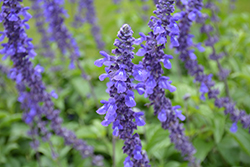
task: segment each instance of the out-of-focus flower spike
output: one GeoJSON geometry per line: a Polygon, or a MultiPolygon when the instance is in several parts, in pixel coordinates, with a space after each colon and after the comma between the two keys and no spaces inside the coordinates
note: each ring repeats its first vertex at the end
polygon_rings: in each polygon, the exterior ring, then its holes
{"type": "MultiPolygon", "coordinates": [[[[24,110],[23,119],[31,128],[29,135],[33,136],[36,135],[41,135],[44,141],[49,141],[52,133],[62,137],[64,140],[66,145],[70,145],[81,153],[83,157],[93,157],[93,148],[85,143],[84,141],[77,139],[76,135],[71,131],[62,127],[62,120],[59,116],[60,111],[54,109],[54,105],[51,99],[52,94],[48,93],[42,79],[41,73],[45,70],[38,64],[35,68],[29,58],[36,56],[35,55],[31,41],[32,39],[28,37],[25,31],[25,22],[32,17],[27,12],[28,8],[25,8],[20,4],[21,0],[3,0],[2,9],[0,16],[3,16],[3,27],[5,28],[6,36],[8,39],[8,43],[1,45],[5,48],[2,53],[10,57],[13,62],[13,67],[9,73],[9,77],[16,82],[16,86],[19,93],[19,97],[18,100],[21,104],[22,109],[24,110]],[[20,15],[24,15],[24,20],[21,19],[20,15]],[[33,133],[35,128],[38,133],[33,133]],[[49,123],[50,128],[46,127],[49,123]],[[28,87],[30,91],[26,91],[28,87]]],[[[31,145],[34,149],[38,149],[39,143],[36,139],[31,145]]],[[[101,164],[99,160],[97,164],[101,164]]],[[[95,162],[92,163],[96,166],[95,162]]]]}

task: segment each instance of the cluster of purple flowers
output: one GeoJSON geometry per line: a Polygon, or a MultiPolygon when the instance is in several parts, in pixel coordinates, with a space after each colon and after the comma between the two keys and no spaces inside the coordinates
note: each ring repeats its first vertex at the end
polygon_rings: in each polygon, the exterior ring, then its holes
{"type": "MultiPolygon", "coordinates": [[[[166,1],[160,0],[156,6],[158,10],[154,11],[156,17],[152,16],[148,24],[152,31],[147,36],[140,32],[141,37],[133,42],[132,39],[122,38],[120,34],[127,34],[121,31],[117,34],[120,39],[129,40],[129,42],[124,41],[123,46],[119,39],[113,44],[119,48],[114,50],[112,52],[120,57],[116,58],[112,57],[105,53],[101,52],[101,53],[105,58],[98,60],[94,63],[98,66],[107,65],[105,69],[107,73],[100,76],[100,81],[107,77],[108,77],[112,80],[107,84],[109,93],[111,97],[108,102],[106,101],[100,101],[105,105],[96,112],[103,115],[107,112],[105,119],[101,124],[105,126],[113,122],[114,135],[118,135],[117,130],[120,129],[124,129],[124,126],[117,122],[119,118],[119,109],[124,108],[115,105],[121,103],[127,107],[134,107],[135,105],[133,89],[130,82],[130,86],[127,86],[126,82],[129,75],[133,75],[135,80],[140,81],[134,87],[138,92],[141,95],[145,93],[145,97],[148,97],[151,102],[150,105],[153,105],[155,114],[161,122],[164,129],[168,129],[170,132],[170,136],[171,140],[182,153],[191,163],[194,163],[195,159],[193,155],[196,151],[185,135],[183,125],[179,123],[178,119],[185,120],[185,116],[181,114],[180,106],[172,106],[170,99],[166,98],[165,93],[165,89],[167,89],[171,92],[173,92],[177,89],[170,83],[169,77],[163,76],[163,70],[160,63],[163,62],[165,68],[171,69],[171,63],[169,60],[173,58],[171,55],[166,55],[163,50],[167,42],[167,37],[170,36],[171,45],[174,47],[180,46],[177,38],[179,34],[179,29],[176,22],[179,18],[178,16],[172,17],[171,15],[174,11],[174,1],[170,0],[166,1]],[[137,65],[133,65],[130,60],[133,55],[129,56],[129,52],[133,49],[132,42],[137,45],[141,44],[141,47],[136,54],[138,56],[144,56],[143,60],[137,65]],[[117,65],[116,60],[120,63],[125,61],[120,59],[125,59],[127,63],[117,65]],[[119,98],[121,93],[124,99],[119,98]],[[145,45],[140,43],[146,41],[145,45]],[[116,99],[112,98],[118,96],[116,99]]],[[[140,124],[138,116],[142,116],[142,113],[138,113],[132,117],[133,113],[123,112],[127,110],[123,110],[122,114],[127,115],[133,119],[135,119],[135,123],[139,126],[140,124]]],[[[128,119],[126,124],[130,124],[128,119]]],[[[128,26],[126,24],[123,28],[128,26]]]]}
{"type": "MultiPolygon", "coordinates": [[[[237,109],[234,102],[228,97],[218,97],[220,91],[214,87],[215,83],[212,79],[212,74],[206,75],[204,72],[204,67],[198,63],[196,59],[196,55],[194,54],[194,50],[189,48],[196,47],[200,52],[204,51],[204,48],[199,44],[194,44],[192,41],[193,35],[189,34],[192,23],[195,21],[203,23],[202,29],[200,30],[208,35],[208,39],[205,43],[206,45],[211,47],[213,52],[210,56],[210,59],[215,60],[220,70],[219,74],[220,78],[224,81],[226,89],[227,96],[229,96],[228,90],[226,82],[226,76],[228,75],[228,71],[222,68],[218,60],[223,56],[220,54],[216,54],[214,45],[218,40],[218,36],[211,36],[210,34],[213,29],[210,25],[206,25],[204,20],[208,17],[200,12],[202,8],[203,4],[201,0],[190,0],[188,4],[184,4],[186,10],[180,13],[180,20],[179,24],[180,32],[179,38],[178,40],[180,44],[176,49],[180,55],[180,59],[185,63],[185,66],[188,71],[190,75],[195,77],[195,81],[201,83],[200,90],[201,96],[201,100],[205,100],[205,94],[208,94],[208,99],[215,99],[214,104],[219,108],[225,108],[224,113],[229,114],[232,121],[234,122],[231,128],[232,133],[237,131],[237,122],[241,122],[244,128],[249,129],[250,134],[250,115],[247,115],[245,111],[237,109]]],[[[206,7],[211,7],[215,9],[214,4],[208,3],[206,7]]],[[[212,20],[216,20],[215,18],[212,20]]]]}
{"type": "MultiPolygon", "coordinates": [[[[5,55],[4,58],[10,57],[13,62],[13,67],[9,73],[9,77],[16,82],[16,86],[19,92],[19,96],[18,100],[21,104],[22,109],[25,111],[23,117],[24,121],[32,128],[29,133],[34,140],[31,145],[36,149],[39,145],[39,141],[34,137],[40,135],[44,141],[48,141],[53,133],[64,138],[66,145],[71,145],[82,154],[83,157],[93,156],[93,147],[89,146],[83,140],[77,139],[76,135],[71,131],[62,127],[62,120],[59,116],[60,111],[54,109],[54,105],[51,98],[57,98],[57,94],[53,91],[50,93],[46,93],[46,88],[42,80],[41,73],[45,70],[39,65],[34,67],[30,60],[36,56],[32,43],[31,44],[32,39],[27,36],[25,29],[30,28],[26,22],[32,17],[27,11],[29,7],[24,7],[20,4],[21,0],[3,0],[2,10],[0,15],[0,19],[3,23],[5,30],[4,29],[2,40],[5,36],[9,39],[7,43],[2,43],[3,48],[0,53],[5,55]],[[47,125],[50,123],[51,132],[47,125]],[[24,20],[21,19],[21,14],[24,18],[24,20]]],[[[93,160],[98,160],[98,162],[93,161],[94,164],[98,165],[102,165],[101,160],[103,158],[98,158],[94,157],[93,160]]]]}
{"type": "MultiPolygon", "coordinates": [[[[123,24],[113,45],[117,47],[112,50],[114,57],[103,51],[99,52],[104,58],[95,61],[95,65],[99,67],[105,65],[105,74],[101,74],[99,78],[102,82],[105,78],[109,78],[106,91],[110,97],[108,101],[102,100],[102,105],[96,112],[101,115],[105,115],[104,119],[101,124],[105,126],[112,124],[113,134],[124,141],[123,151],[127,156],[124,162],[125,167],[141,166],[150,167],[147,153],[143,150],[139,134],[135,132],[138,126],[143,126],[147,123],[143,120],[144,113],[132,110],[136,105],[134,94],[135,90],[150,101],[149,106],[153,106],[154,113],[161,123],[162,128],[169,130],[171,141],[175,146],[190,163],[195,163],[194,155],[196,151],[189,139],[184,133],[185,129],[180,121],[184,121],[185,117],[180,110],[181,106],[172,106],[171,100],[166,97],[166,89],[172,93],[176,91],[176,87],[172,85],[170,78],[164,75],[164,70],[161,63],[169,71],[172,67],[171,60],[174,56],[164,53],[169,40],[169,48],[175,48],[181,60],[185,63],[185,67],[190,75],[195,77],[195,81],[200,83],[200,100],[206,100],[206,93],[209,99],[214,99],[214,104],[219,108],[224,108],[225,114],[229,114],[233,124],[231,128],[232,133],[237,131],[237,123],[241,122],[244,128],[250,129],[250,117],[245,111],[237,109],[234,102],[229,98],[229,89],[227,83],[228,70],[223,69],[219,61],[224,55],[216,53],[215,44],[219,39],[217,35],[213,35],[213,26],[206,24],[207,18],[215,22],[219,20],[216,13],[218,9],[215,4],[208,0],[205,7],[211,9],[212,16],[200,13],[203,6],[202,0],[153,0],[157,8],[154,12],[155,16],[151,16],[148,25],[151,30],[147,35],[139,32],[140,38],[135,40],[131,27],[127,24],[123,24]],[[212,52],[209,58],[217,63],[219,70],[218,76],[224,83],[227,97],[218,97],[220,91],[214,87],[215,83],[212,79],[212,74],[205,74],[203,65],[198,64],[193,48],[197,48],[201,52],[205,51],[202,45],[193,43],[194,35],[190,34],[190,30],[194,21],[202,24],[201,32],[206,34],[208,38],[204,44],[210,47],[212,52]],[[135,54],[133,44],[142,46],[135,55],[143,57],[139,64],[134,64],[132,60],[135,54]],[[182,11],[174,14],[175,10],[174,4],[182,11]]],[[[55,109],[51,98],[57,99],[58,95],[53,91],[48,93],[42,79],[43,67],[39,65],[34,66],[31,61],[36,55],[32,41],[26,34],[26,29],[29,29],[28,20],[33,17],[27,12],[29,8],[21,5],[22,0],[0,0],[3,4],[0,16],[0,22],[3,22],[4,31],[0,33],[0,42],[7,38],[9,42],[0,44],[3,48],[0,53],[4,55],[3,59],[10,58],[14,65],[9,71],[0,65],[0,70],[7,74],[16,84],[19,95],[18,99],[24,112],[23,117],[24,122],[30,126],[29,134],[33,140],[31,145],[36,151],[39,146],[40,137],[45,141],[50,141],[50,137],[54,134],[64,138],[65,144],[70,145],[81,153],[82,157],[92,157],[93,165],[103,166],[102,156],[94,156],[93,148],[84,141],[77,138],[74,132],[62,127],[62,120],[59,116],[60,111],[55,109]]],[[[63,6],[65,0],[32,0],[32,9],[35,10],[36,25],[42,36],[43,55],[49,57],[55,57],[50,47],[50,40],[55,41],[63,55],[70,53],[71,62],[70,67],[74,69],[74,62],[80,68],[86,80],[87,76],[79,65],[78,59],[80,52],[76,42],[64,23],[64,18],[67,14],[63,6]],[[47,29],[45,23],[49,24],[47,29]]],[[[91,31],[99,49],[104,49],[104,44],[101,39],[100,30],[97,21],[93,0],[73,0],[69,2],[78,4],[78,12],[75,16],[75,24],[77,28],[87,21],[92,25],[91,31]]],[[[119,3],[119,0],[114,0],[114,3],[119,3]]]]}
{"type": "Polygon", "coordinates": [[[70,53],[71,62],[69,68],[75,68],[74,64],[80,55],[80,52],[77,44],[71,33],[68,30],[65,24],[64,23],[64,16],[68,14],[67,13],[65,9],[63,8],[64,0],[59,1],[57,0],[49,1],[51,0],[43,0],[43,2],[42,6],[44,9],[44,15],[46,20],[49,24],[48,32],[49,32],[52,38],[50,39],[57,43],[58,47],[62,53],[62,54],[66,54],[66,51],[70,53]]]}
{"type": "Polygon", "coordinates": [[[107,66],[105,69],[106,73],[99,77],[102,82],[107,76],[110,80],[107,84],[108,87],[107,92],[109,93],[110,97],[108,101],[101,100],[104,105],[96,111],[97,113],[102,115],[106,114],[104,121],[102,121],[102,126],[107,126],[113,122],[113,135],[118,137],[124,141],[124,145],[123,150],[128,156],[124,162],[124,166],[128,167],[139,166],[143,166],[148,167],[151,165],[148,165],[149,161],[146,154],[142,152],[142,147],[140,139],[137,133],[133,134],[137,127],[138,126],[144,126],[145,124],[144,120],[140,117],[144,116],[143,112],[135,112],[131,109],[137,105],[134,99],[134,91],[133,93],[134,86],[132,82],[133,80],[132,76],[137,80],[142,80],[143,76],[140,74],[145,72],[140,69],[131,62],[134,56],[133,48],[133,44],[135,40],[132,36],[133,32],[128,24],[124,24],[121,28],[117,36],[120,38],[115,40],[114,44],[117,48],[111,51],[117,56],[111,56],[106,53],[102,51],[100,52],[104,58],[100,59],[95,62],[95,65],[101,67],[103,64],[107,66]]]}
{"type": "Polygon", "coordinates": [[[172,66],[170,60],[174,57],[171,55],[166,55],[163,50],[167,42],[167,37],[170,37],[171,46],[174,47],[180,46],[177,38],[179,35],[179,30],[178,26],[176,22],[179,18],[179,15],[173,17],[171,15],[174,11],[174,0],[169,0],[165,1],[163,0],[159,0],[158,4],[156,5],[157,9],[154,13],[156,17],[152,16],[148,24],[151,30],[151,32],[147,36],[141,33],[140,32],[141,38],[136,42],[140,43],[146,41],[145,45],[140,44],[142,48],[135,54],[138,56],[144,56],[141,64],[148,73],[147,78],[144,82],[142,82],[137,85],[137,89],[141,88],[140,89],[139,93],[142,94],[144,93],[143,88],[145,91],[145,97],[148,97],[151,102],[150,105],[153,105],[155,115],[158,115],[158,119],[161,121],[163,129],[168,129],[170,133],[171,140],[175,145],[177,149],[181,151],[183,156],[185,156],[189,161],[193,163],[195,159],[194,159],[193,155],[196,151],[185,135],[183,125],[179,123],[179,118],[181,121],[185,120],[185,116],[181,114],[181,111],[179,110],[180,106],[172,106],[170,98],[166,98],[165,89],[167,89],[171,92],[173,92],[177,89],[171,84],[173,82],[169,80],[169,77],[163,76],[163,70],[161,65],[161,61],[166,69],[171,69],[172,66]]]}
{"type": "Polygon", "coordinates": [[[46,23],[44,15],[44,11],[42,5],[43,5],[43,1],[41,0],[32,0],[32,10],[36,11],[33,17],[34,17],[36,22],[36,26],[38,31],[41,35],[41,52],[42,56],[52,58],[54,58],[54,54],[50,46],[50,34],[48,33],[45,25],[46,23]]]}

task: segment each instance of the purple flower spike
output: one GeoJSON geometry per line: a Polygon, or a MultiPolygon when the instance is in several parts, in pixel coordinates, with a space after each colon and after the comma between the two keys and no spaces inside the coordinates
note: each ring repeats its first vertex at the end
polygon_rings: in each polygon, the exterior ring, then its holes
{"type": "MultiPolygon", "coordinates": [[[[41,10],[45,10],[40,12],[44,14],[45,20],[48,24],[48,30],[50,38],[48,36],[46,39],[56,43],[62,54],[65,55],[69,51],[70,55],[71,62],[73,62],[77,61],[80,55],[80,53],[78,45],[72,34],[70,32],[66,26],[64,20],[66,19],[63,17],[67,16],[67,13],[63,6],[65,1],[61,0],[54,1],[43,0],[41,10]]],[[[33,5],[37,5],[35,3],[40,3],[36,0],[33,5]]],[[[70,69],[71,68],[72,68],[73,63],[71,63],[70,69]]],[[[42,33],[42,35],[46,34],[47,37],[47,33],[42,33]]],[[[45,41],[45,42],[49,43],[46,41],[45,41]]]]}
{"type": "MultiPolygon", "coordinates": [[[[63,120],[59,117],[60,111],[55,109],[54,103],[52,101],[51,97],[56,97],[55,92],[48,93],[45,85],[43,82],[41,73],[45,70],[40,65],[34,66],[30,60],[36,55],[32,41],[26,33],[26,28],[30,27],[26,23],[32,16],[26,11],[30,8],[23,7],[22,0],[5,0],[1,1],[2,9],[0,15],[8,40],[8,42],[1,45],[5,48],[2,51],[5,57],[9,57],[13,61],[13,66],[10,72],[9,76],[16,82],[16,86],[19,93],[18,101],[21,103],[21,107],[24,112],[23,119],[30,127],[29,136],[33,139],[38,139],[42,136],[43,141],[49,141],[52,134],[60,136],[64,139],[66,145],[72,146],[73,148],[81,153],[82,157],[93,157],[93,148],[87,144],[82,140],[78,139],[72,131],[62,127],[63,120]]],[[[37,151],[39,144],[38,140],[33,140],[31,146],[37,151]]],[[[57,29],[60,24],[56,18],[57,24],[57,29]]],[[[43,1],[49,3],[55,1],[43,1]]],[[[59,35],[62,42],[63,37],[59,35]]],[[[55,13],[53,16],[58,17],[55,13]]],[[[67,45],[62,46],[67,48],[67,45]]],[[[54,35],[59,33],[55,33],[54,35]]]]}
{"type": "MultiPolygon", "coordinates": [[[[189,141],[187,136],[184,135],[184,129],[181,123],[179,123],[179,119],[184,120],[185,117],[182,115],[180,111],[172,109],[171,99],[167,98],[164,89],[168,89],[170,92],[174,92],[176,89],[171,83],[168,78],[163,77],[164,71],[161,64],[162,61],[166,69],[171,69],[171,64],[169,60],[174,57],[168,57],[164,52],[164,50],[167,46],[167,39],[171,38],[170,39],[170,47],[178,47],[185,48],[185,46],[180,46],[182,41],[178,39],[182,32],[180,27],[177,27],[176,21],[183,18],[188,17],[184,10],[180,13],[174,15],[174,18],[172,15],[175,9],[174,2],[176,2],[176,6],[181,6],[182,10],[186,7],[182,4],[180,0],[176,1],[172,0],[159,0],[156,6],[157,8],[154,12],[155,16],[151,16],[150,20],[148,25],[151,30],[148,34],[145,46],[142,47],[144,51],[143,55],[142,64],[147,71],[148,71],[150,75],[147,80],[141,83],[145,85],[145,95],[150,101],[150,105],[152,105],[154,109],[154,113],[158,118],[161,122],[163,128],[169,130],[171,142],[175,144],[176,149],[177,149],[192,163],[196,161],[193,155],[195,153],[195,149],[189,141]]],[[[191,0],[189,1],[184,1],[185,4],[191,4],[192,6],[191,11],[193,7],[195,2],[191,0]]],[[[185,22],[184,26],[189,24],[185,22]]]]}
{"type": "MultiPolygon", "coordinates": [[[[123,152],[128,155],[124,162],[125,167],[141,166],[150,167],[148,159],[145,152],[144,154],[141,149],[141,142],[138,134],[133,132],[137,129],[137,126],[145,126],[145,121],[140,117],[144,114],[141,112],[134,112],[131,108],[137,105],[134,99],[134,94],[133,90],[137,89],[139,93],[143,93],[145,88],[144,84],[140,84],[136,85],[131,81],[133,81],[132,74],[136,80],[140,80],[144,81],[147,77],[146,69],[140,64],[135,66],[132,62],[132,58],[134,57],[133,46],[135,40],[132,36],[133,32],[128,24],[124,24],[118,33],[118,39],[115,40],[114,44],[117,48],[113,49],[111,52],[117,56],[111,56],[108,58],[112,61],[112,65],[105,68],[106,73],[110,80],[107,85],[108,89],[107,92],[109,93],[110,97],[108,104],[107,111],[105,118],[101,123],[103,126],[107,126],[113,122],[113,135],[118,137],[124,141],[123,152]]],[[[99,109],[97,113],[104,114],[105,109],[107,105],[104,100],[104,106],[99,109]]],[[[104,65],[105,63],[110,60],[105,60],[104,65]]]]}

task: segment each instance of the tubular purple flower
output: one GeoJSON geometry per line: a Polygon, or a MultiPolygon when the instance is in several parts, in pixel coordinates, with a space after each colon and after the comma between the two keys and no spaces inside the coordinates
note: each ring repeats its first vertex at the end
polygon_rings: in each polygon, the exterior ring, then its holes
{"type": "MultiPolygon", "coordinates": [[[[18,100],[21,104],[21,108],[24,110],[23,119],[31,128],[29,133],[31,136],[40,135],[44,141],[48,141],[52,133],[46,126],[49,122],[52,130],[55,134],[60,136],[64,138],[65,144],[70,145],[81,153],[83,157],[93,156],[93,148],[87,145],[84,141],[77,139],[76,135],[71,131],[67,129],[62,127],[62,120],[59,116],[60,111],[54,109],[54,105],[50,97],[55,96],[55,95],[46,92],[46,88],[42,80],[41,74],[44,68],[38,65],[34,68],[30,60],[31,57],[30,54],[35,55],[30,51],[34,52],[32,42],[31,44],[32,39],[28,37],[25,31],[26,23],[31,17],[27,12],[28,8],[26,6],[25,8],[20,4],[21,0],[3,0],[2,10],[0,14],[0,17],[3,23],[8,41],[7,43],[3,43],[4,50],[3,54],[8,57],[13,61],[13,67],[9,74],[10,78],[16,82],[16,86],[19,92],[19,96],[18,100]],[[24,20],[21,20],[21,15],[24,15],[24,20]],[[26,89],[29,88],[29,91],[26,89]]],[[[39,142],[36,139],[32,144],[35,150],[39,146],[39,142]]]]}
{"type": "Polygon", "coordinates": [[[141,141],[137,133],[133,134],[137,127],[138,126],[144,126],[145,124],[144,120],[140,117],[144,116],[143,112],[135,112],[131,109],[136,105],[134,98],[134,85],[131,77],[134,73],[137,78],[138,74],[133,70],[138,68],[132,63],[132,59],[134,56],[133,48],[132,45],[135,40],[132,36],[133,32],[128,24],[124,24],[121,28],[117,35],[119,39],[115,40],[114,44],[117,48],[111,51],[117,56],[111,56],[103,52],[99,52],[105,56],[103,65],[105,64],[109,67],[105,67],[106,75],[110,80],[108,83],[108,88],[107,92],[109,93],[110,97],[108,101],[100,101],[105,105],[100,108],[97,111],[98,114],[106,114],[104,121],[102,123],[103,126],[107,126],[113,122],[113,135],[118,137],[124,141],[123,152],[128,155],[124,162],[124,166],[129,167],[137,166],[141,166],[150,167],[148,157],[147,159],[146,153],[142,152],[142,148],[141,141]],[[113,63],[105,63],[108,61],[113,63]]]}
{"type": "Polygon", "coordinates": [[[185,135],[183,125],[179,123],[178,117],[182,122],[185,118],[177,108],[172,106],[170,99],[166,98],[165,93],[165,89],[167,89],[171,92],[173,92],[177,89],[170,83],[172,83],[169,79],[169,77],[163,76],[163,70],[161,64],[162,60],[164,65],[167,69],[171,69],[171,62],[168,60],[173,58],[173,56],[165,54],[163,50],[167,42],[167,36],[171,37],[170,38],[171,46],[179,46],[179,43],[177,39],[179,35],[179,29],[176,23],[176,21],[181,17],[177,15],[175,16],[170,15],[174,12],[174,0],[159,0],[158,4],[156,5],[157,9],[154,13],[156,17],[152,16],[148,24],[151,29],[147,36],[143,35],[139,40],[136,40],[135,44],[137,44],[145,39],[146,43],[145,46],[141,44],[142,48],[137,53],[138,56],[144,56],[141,64],[143,65],[145,70],[148,72],[148,76],[146,80],[138,84],[136,88],[141,95],[145,89],[145,97],[148,97],[151,102],[150,105],[153,105],[154,109],[154,113],[158,118],[162,124],[162,127],[169,130],[171,140],[186,159],[193,163],[195,159],[193,155],[196,151],[185,135]],[[139,90],[139,88],[143,90],[139,90]]]}

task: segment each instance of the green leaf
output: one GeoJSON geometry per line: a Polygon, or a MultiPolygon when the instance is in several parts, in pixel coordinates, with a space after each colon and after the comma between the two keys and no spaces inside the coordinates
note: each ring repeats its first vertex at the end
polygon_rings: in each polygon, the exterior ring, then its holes
{"type": "Polygon", "coordinates": [[[2,154],[8,155],[10,152],[11,151],[15,149],[18,149],[19,147],[17,143],[10,143],[6,145],[5,145],[2,151],[4,153],[2,154]]]}
{"type": "Polygon", "coordinates": [[[162,126],[156,125],[152,125],[147,129],[147,133],[148,132],[146,136],[148,141],[146,147],[147,152],[149,156],[157,152],[161,149],[166,149],[166,147],[170,145],[169,133],[165,130],[160,127],[162,126]]]}
{"type": "Polygon", "coordinates": [[[0,119],[3,118],[4,118],[8,115],[6,111],[4,111],[0,110],[0,119]]]}
{"type": "Polygon", "coordinates": [[[76,131],[76,135],[80,138],[101,138],[105,136],[106,134],[106,129],[105,127],[101,125],[101,121],[96,119],[94,121],[93,119],[93,124],[90,126],[85,126],[81,127],[76,131]]]}
{"type": "MultiPolygon", "coordinates": [[[[245,152],[247,154],[250,156],[250,137],[249,133],[245,130],[244,130],[240,127],[238,125],[238,131],[235,133],[233,133],[229,132],[231,136],[233,136],[237,142],[238,142],[240,146],[245,152]]],[[[229,128],[232,125],[228,125],[229,128]]]]}
{"type": "Polygon", "coordinates": [[[226,136],[225,136],[217,146],[217,148],[221,155],[223,156],[224,160],[228,162],[229,164],[234,165],[238,162],[239,162],[239,158],[240,158],[239,156],[240,150],[238,146],[238,144],[233,138],[228,135],[226,136]]]}
{"type": "Polygon", "coordinates": [[[9,116],[4,118],[0,123],[0,128],[6,126],[7,126],[14,122],[19,121],[22,119],[22,114],[21,113],[17,113],[19,114],[9,115],[9,116]]]}
{"type": "Polygon", "coordinates": [[[226,116],[225,118],[225,116],[220,114],[216,114],[216,115],[213,121],[214,121],[213,133],[214,137],[216,143],[219,143],[224,133],[225,121],[226,116]]]}
{"type": "Polygon", "coordinates": [[[199,104],[199,109],[197,110],[200,114],[206,118],[208,118],[213,119],[214,117],[213,111],[211,109],[208,105],[202,104],[200,106],[199,104]]]}
{"type": "Polygon", "coordinates": [[[88,84],[86,80],[85,80],[81,77],[75,77],[77,78],[73,78],[70,80],[74,88],[82,97],[86,97],[90,92],[90,89],[88,84]]]}
{"type": "Polygon", "coordinates": [[[233,78],[237,78],[246,80],[249,85],[250,83],[250,76],[243,73],[237,72],[239,73],[234,73],[230,76],[233,78]]]}
{"type": "Polygon", "coordinates": [[[175,161],[170,161],[163,166],[165,167],[179,167],[180,165],[180,163],[175,161]]]}
{"type": "Polygon", "coordinates": [[[203,162],[204,158],[205,159],[208,154],[212,149],[214,145],[214,143],[212,141],[208,142],[207,142],[203,139],[198,137],[198,138],[195,139],[193,143],[193,144],[197,151],[195,154],[195,157],[202,162],[203,162]]]}
{"type": "Polygon", "coordinates": [[[7,162],[6,164],[7,166],[5,167],[20,167],[20,163],[19,162],[16,158],[12,157],[10,157],[7,162]]]}

